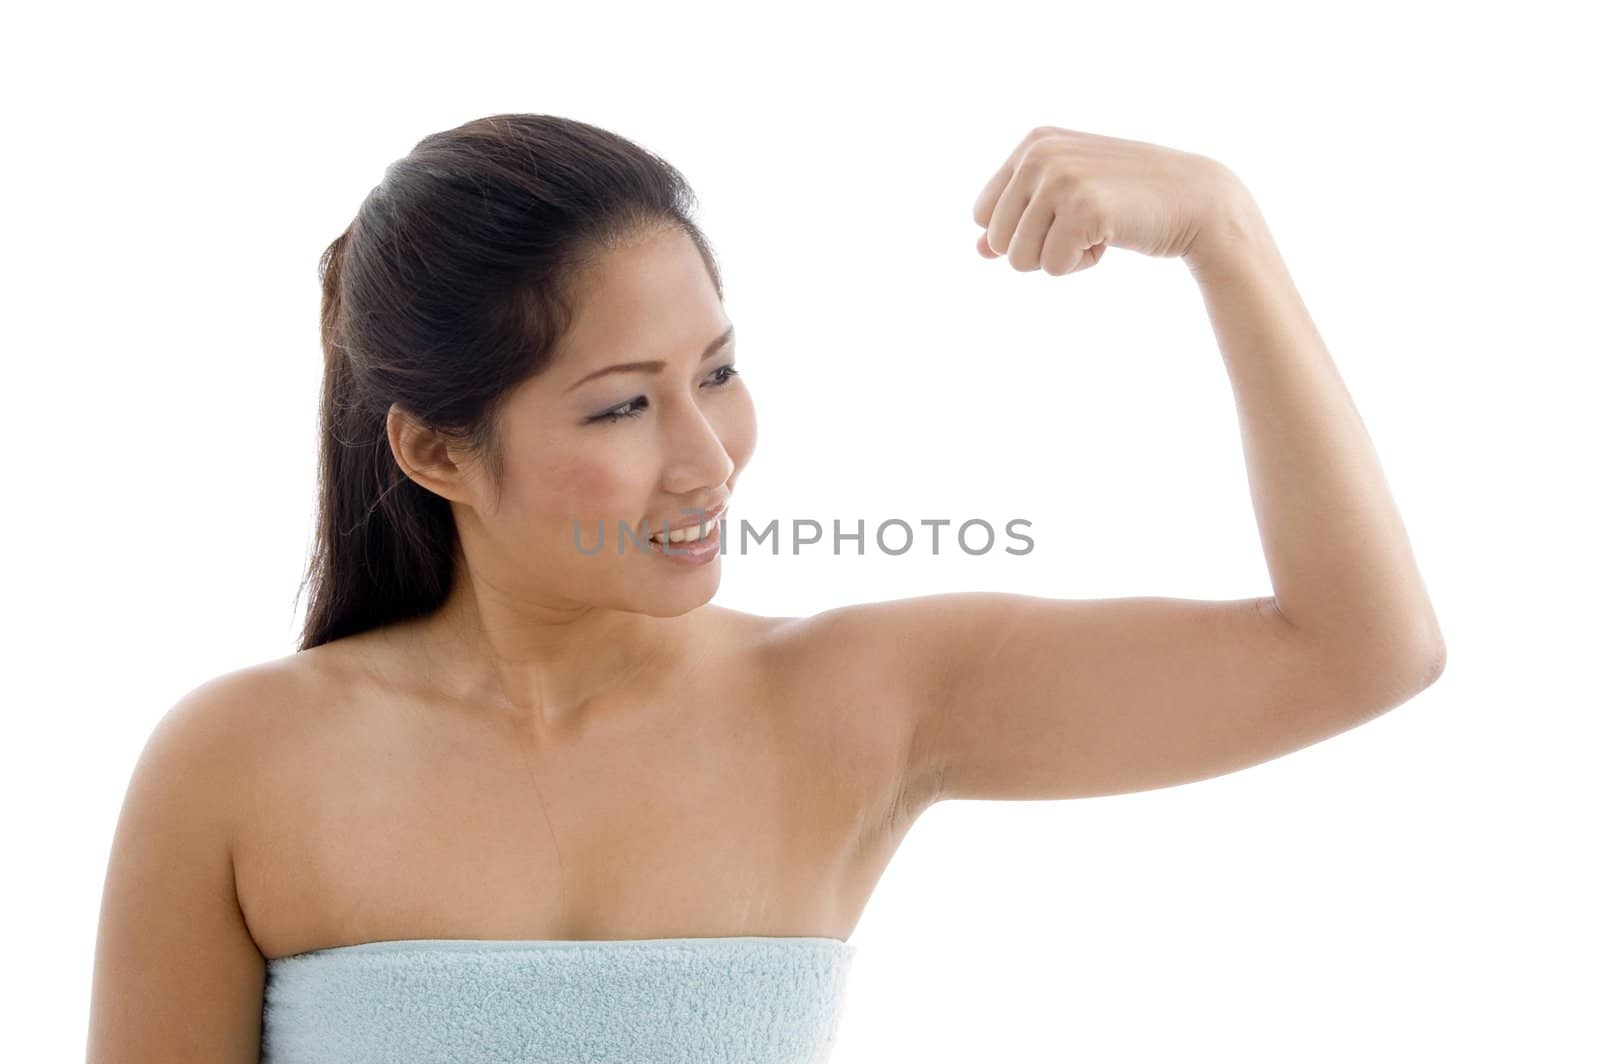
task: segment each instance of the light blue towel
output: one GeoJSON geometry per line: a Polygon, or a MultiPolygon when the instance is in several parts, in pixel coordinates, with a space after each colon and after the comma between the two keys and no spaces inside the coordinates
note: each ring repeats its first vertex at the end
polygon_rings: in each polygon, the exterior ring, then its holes
{"type": "Polygon", "coordinates": [[[617,940],[393,940],[327,948],[268,960],[263,1013],[261,1064],[481,1064],[720,1064],[822,1064],[830,1054],[842,1010],[845,984],[857,947],[834,938],[740,936],[617,940]]]}

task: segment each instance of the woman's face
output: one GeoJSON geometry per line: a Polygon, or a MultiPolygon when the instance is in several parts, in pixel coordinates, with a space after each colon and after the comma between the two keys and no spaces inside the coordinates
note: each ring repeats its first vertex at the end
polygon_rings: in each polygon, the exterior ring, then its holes
{"type": "Polygon", "coordinates": [[[475,576],[520,599],[548,604],[617,608],[659,616],[675,616],[710,600],[720,580],[721,552],[695,566],[619,536],[619,522],[639,538],[699,515],[685,510],[713,510],[726,503],[757,442],[754,406],[741,378],[730,371],[735,358],[730,325],[704,263],[689,235],[674,227],[608,253],[582,280],[574,320],[549,369],[515,390],[503,410],[504,492],[498,508],[482,480],[473,487],[471,508],[455,507],[466,556],[475,576]]]}

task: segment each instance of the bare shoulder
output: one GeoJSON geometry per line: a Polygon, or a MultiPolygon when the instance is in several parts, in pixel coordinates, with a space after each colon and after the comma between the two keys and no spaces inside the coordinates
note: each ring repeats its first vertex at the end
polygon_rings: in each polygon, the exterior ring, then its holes
{"type": "Polygon", "coordinates": [[[775,702],[794,720],[798,741],[816,755],[825,774],[835,780],[853,781],[867,824],[894,833],[903,832],[930,803],[932,793],[920,793],[907,772],[914,756],[916,687],[884,682],[900,674],[893,662],[896,652],[892,631],[883,624],[884,611],[898,612],[894,603],[867,603],[837,607],[808,616],[755,618],[759,651],[775,702]]]}
{"type": "Polygon", "coordinates": [[[1205,779],[1281,756],[1354,726],[1410,697],[1437,677],[1442,656],[1412,641],[1354,649],[1325,643],[1286,621],[1272,598],[1208,600],[1147,596],[1101,599],[1062,599],[993,592],[956,592],[850,606],[825,612],[807,622],[807,641],[822,649],[851,682],[876,688],[909,751],[904,788],[923,799],[1058,799],[1127,793],[1205,779]]]}
{"type": "Polygon", "coordinates": [[[256,1059],[265,964],[240,907],[233,849],[250,808],[257,742],[271,731],[271,716],[262,708],[288,700],[295,673],[271,663],[230,672],[201,684],[180,697],[155,723],[132,769],[115,829],[103,889],[94,966],[88,1060],[251,1061],[256,1059]]]}
{"type": "Polygon", "coordinates": [[[241,900],[247,892],[246,858],[264,829],[271,835],[275,825],[261,823],[262,816],[277,816],[282,787],[299,772],[309,746],[342,704],[329,693],[339,689],[339,676],[353,670],[344,651],[332,646],[296,653],[233,670],[201,683],[181,697],[155,726],[142,758],[159,757],[171,771],[185,773],[185,786],[196,806],[208,808],[221,823],[241,900]]]}
{"type": "Polygon", "coordinates": [[[949,763],[936,709],[950,700],[952,691],[967,681],[976,663],[994,656],[994,646],[1006,643],[1021,596],[975,591],[957,591],[848,604],[802,618],[788,619],[774,630],[773,640],[786,648],[788,658],[822,698],[857,707],[853,725],[865,745],[893,751],[895,796],[890,818],[910,820],[947,795],[945,774],[949,763]]]}
{"type": "Polygon", "coordinates": [[[296,654],[236,669],[206,680],[182,696],[156,725],[156,732],[186,735],[189,741],[207,743],[211,753],[224,754],[230,746],[248,751],[251,742],[276,725],[282,725],[284,715],[299,705],[310,684],[310,671],[306,666],[306,654],[296,654]]]}
{"type": "MultiPolygon", "coordinates": [[[[984,597],[974,593],[950,593],[842,605],[804,618],[784,618],[774,627],[771,639],[800,667],[818,674],[820,678],[854,688],[870,685],[879,697],[916,702],[939,691],[947,677],[938,667],[940,656],[927,654],[927,645],[947,632],[952,613],[984,597]]],[[[892,724],[909,738],[908,720],[896,720],[892,724]]]]}
{"type": "Polygon", "coordinates": [[[221,786],[212,799],[233,807],[240,817],[248,813],[249,785],[274,752],[282,750],[307,723],[307,709],[316,704],[316,693],[327,689],[335,666],[334,655],[319,653],[321,648],[243,667],[209,679],[185,694],[158,723],[152,739],[184,746],[190,760],[212,767],[221,786]]]}
{"type": "MultiPolygon", "coordinates": [[[[739,648],[748,655],[777,695],[801,693],[814,696],[855,687],[862,679],[871,654],[863,654],[859,641],[860,607],[846,606],[806,616],[761,616],[709,605],[701,610],[710,639],[739,648]]],[[[808,704],[820,709],[814,697],[808,704]]]]}
{"type": "Polygon", "coordinates": [[[141,813],[156,806],[184,817],[186,831],[215,848],[214,858],[230,864],[252,806],[253,784],[264,752],[281,740],[287,719],[304,703],[305,675],[297,664],[286,658],[237,669],[202,682],[177,698],[153,725],[132,768],[124,801],[124,826],[131,812],[141,813]]]}

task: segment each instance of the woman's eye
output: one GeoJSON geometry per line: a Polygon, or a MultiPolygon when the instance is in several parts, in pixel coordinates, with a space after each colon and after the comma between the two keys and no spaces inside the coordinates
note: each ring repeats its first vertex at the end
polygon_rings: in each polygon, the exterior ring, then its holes
{"type": "MultiPolygon", "coordinates": [[[[624,419],[638,417],[648,406],[648,397],[638,396],[619,406],[586,419],[588,423],[614,423],[624,419]]],[[[731,364],[720,368],[712,372],[713,380],[708,382],[709,387],[715,388],[727,385],[739,372],[731,364]]]]}
{"type": "Polygon", "coordinates": [[[615,422],[626,418],[638,417],[648,402],[647,397],[639,396],[618,407],[586,419],[590,423],[598,422],[605,423],[615,422]]]}

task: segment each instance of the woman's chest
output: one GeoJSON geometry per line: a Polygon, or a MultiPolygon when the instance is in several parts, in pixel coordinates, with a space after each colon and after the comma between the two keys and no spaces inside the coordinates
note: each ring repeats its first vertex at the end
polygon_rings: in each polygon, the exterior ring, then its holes
{"type": "Polygon", "coordinates": [[[857,915],[842,908],[873,788],[870,767],[838,756],[838,737],[796,723],[776,700],[739,707],[703,694],[691,703],[599,709],[576,739],[544,743],[516,728],[486,728],[414,712],[345,714],[304,742],[293,758],[277,757],[278,771],[255,781],[252,826],[235,856],[240,898],[257,945],[269,957],[358,942],[424,938],[522,939],[637,938],[749,934],[846,936],[857,915]]]}

